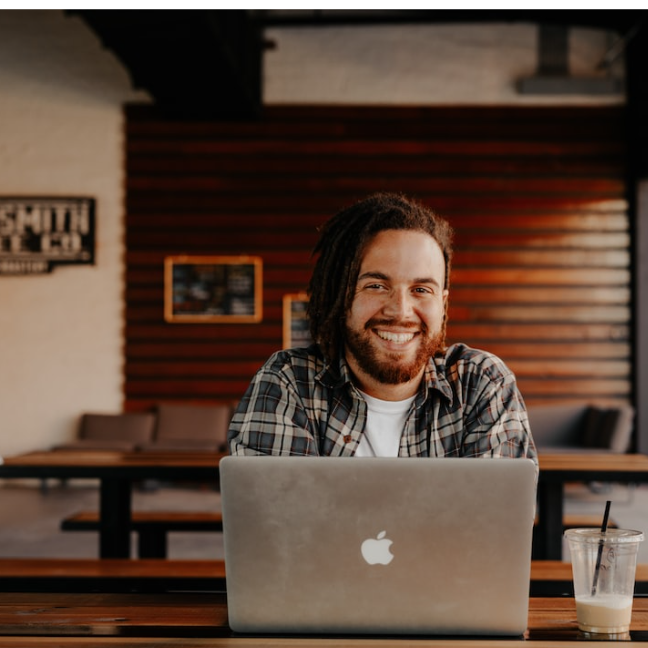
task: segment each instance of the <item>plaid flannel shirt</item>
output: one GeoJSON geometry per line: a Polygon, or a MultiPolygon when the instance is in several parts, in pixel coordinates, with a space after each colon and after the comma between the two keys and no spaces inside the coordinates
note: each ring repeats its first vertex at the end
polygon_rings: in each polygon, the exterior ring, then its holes
{"type": "MultiPolygon", "coordinates": [[[[252,380],[231,421],[228,436],[230,454],[351,456],[355,454],[366,424],[367,404],[352,383],[350,370],[343,357],[336,367],[326,363],[317,344],[305,349],[293,349],[280,351],[272,355],[252,380]]],[[[487,352],[457,344],[448,348],[445,354],[430,360],[415,399],[410,408],[400,441],[399,456],[467,457],[529,457],[537,463],[536,451],[531,435],[525,406],[513,374],[499,358],[487,352]]]]}

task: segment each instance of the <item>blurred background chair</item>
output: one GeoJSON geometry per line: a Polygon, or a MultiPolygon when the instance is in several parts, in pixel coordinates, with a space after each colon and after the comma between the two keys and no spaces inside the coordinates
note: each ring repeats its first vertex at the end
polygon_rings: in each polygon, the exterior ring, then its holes
{"type": "Polygon", "coordinates": [[[528,407],[528,416],[531,430],[536,446],[540,452],[601,452],[624,453],[630,451],[634,422],[634,408],[630,405],[619,405],[615,407],[600,407],[593,405],[548,404],[528,407]]]}
{"type": "Polygon", "coordinates": [[[152,451],[167,452],[171,451],[186,452],[221,452],[226,450],[227,444],[227,431],[233,411],[232,405],[224,403],[207,405],[187,403],[159,403],[156,408],[156,424],[153,439],[149,442],[137,444],[140,451],[152,451]]]}
{"type": "Polygon", "coordinates": [[[151,412],[143,412],[139,413],[123,413],[111,414],[85,413],[81,415],[76,440],[54,446],[54,450],[76,450],[117,451],[126,452],[135,451],[139,444],[150,442],[153,438],[155,426],[155,414],[151,412]]]}

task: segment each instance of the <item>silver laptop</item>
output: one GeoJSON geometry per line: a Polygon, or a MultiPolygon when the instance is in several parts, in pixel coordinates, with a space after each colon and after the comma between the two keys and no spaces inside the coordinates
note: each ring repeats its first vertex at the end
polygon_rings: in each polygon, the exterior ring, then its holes
{"type": "Polygon", "coordinates": [[[220,466],[229,621],[232,630],[245,633],[354,634],[521,635],[527,626],[532,534],[536,487],[536,468],[528,459],[268,457],[224,457],[220,466]]]}

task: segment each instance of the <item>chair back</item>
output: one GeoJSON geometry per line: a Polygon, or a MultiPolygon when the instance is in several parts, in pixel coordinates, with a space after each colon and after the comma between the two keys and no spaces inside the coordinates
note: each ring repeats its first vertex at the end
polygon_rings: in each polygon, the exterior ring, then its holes
{"type": "Polygon", "coordinates": [[[78,439],[104,441],[118,441],[131,442],[136,444],[148,442],[152,439],[155,425],[155,414],[148,412],[136,413],[103,414],[91,413],[84,413],[81,418],[78,439]]]}
{"type": "Polygon", "coordinates": [[[189,449],[211,448],[217,450],[224,450],[227,442],[227,432],[232,414],[232,407],[228,404],[222,404],[201,405],[189,403],[160,403],[157,407],[157,422],[153,444],[161,448],[167,447],[169,449],[185,447],[189,449]]]}

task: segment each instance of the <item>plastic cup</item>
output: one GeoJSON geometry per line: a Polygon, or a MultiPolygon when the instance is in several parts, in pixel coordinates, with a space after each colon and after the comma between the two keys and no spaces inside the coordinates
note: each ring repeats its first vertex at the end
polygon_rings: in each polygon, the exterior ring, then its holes
{"type": "Polygon", "coordinates": [[[595,528],[568,529],[565,533],[570,548],[578,627],[583,632],[599,635],[620,635],[629,633],[634,591],[636,566],[639,543],[644,540],[644,534],[639,531],[623,529],[608,529],[604,532],[595,528]]]}

